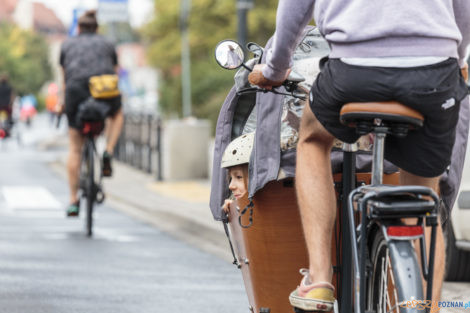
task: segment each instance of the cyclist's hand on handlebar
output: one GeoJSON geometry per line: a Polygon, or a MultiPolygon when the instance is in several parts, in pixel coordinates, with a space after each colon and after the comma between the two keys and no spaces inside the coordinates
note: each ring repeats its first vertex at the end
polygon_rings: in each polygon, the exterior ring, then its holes
{"type": "Polygon", "coordinates": [[[469,64],[465,63],[464,67],[461,68],[461,71],[462,75],[466,82],[468,82],[469,75],[468,70],[468,65],[469,64]]]}
{"type": "MultiPolygon", "coordinates": [[[[256,85],[260,87],[265,89],[270,90],[274,87],[281,86],[285,80],[278,82],[272,81],[264,77],[262,72],[264,67],[267,66],[264,64],[256,64],[251,73],[248,75],[248,79],[251,84],[256,85]]],[[[286,78],[287,78],[290,71],[290,68],[289,70],[286,74],[286,78]]]]}

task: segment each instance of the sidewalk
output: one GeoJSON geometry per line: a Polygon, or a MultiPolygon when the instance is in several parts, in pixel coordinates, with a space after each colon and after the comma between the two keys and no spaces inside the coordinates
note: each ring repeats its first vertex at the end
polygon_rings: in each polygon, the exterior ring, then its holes
{"type": "MultiPolygon", "coordinates": [[[[205,251],[231,262],[233,258],[224,232],[222,223],[214,220],[209,208],[210,184],[208,180],[173,182],[157,182],[156,177],[135,169],[128,165],[117,161],[113,161],[113,177],[103,179],[103,187],[106,197],[104,205],[108,205],[146,223],[151,224],[177,238],[196,246],[205,251]]],[[[49,165],[54,171],[65,178],[66,150],[60,152],[57,160],[49,165]]],[[[40,149],[48,150],[66,147],[67,139],[59,137],[40,144],[40,149]]]]}

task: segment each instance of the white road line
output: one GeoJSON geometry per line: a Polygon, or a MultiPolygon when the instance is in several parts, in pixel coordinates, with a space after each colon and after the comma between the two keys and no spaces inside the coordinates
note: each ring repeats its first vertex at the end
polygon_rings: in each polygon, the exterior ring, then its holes
{"type": "Polygon", "coordinates": [[[119,242],[126,243],[135,242],[139,241],[139,238],[135,236],[123,234],[118,230],[105,228],[98,228],[94,230],[94,238],[97,239],[101,239],[106,241],[119,242]]]}
{"type": "Polygon", "coordinates": [[[43,210],[62,210],[62,205],[46,188],[38,186],[4,186],[0,188],[8,208],[11,210],[22,210],[26,209],[43,210]]]}

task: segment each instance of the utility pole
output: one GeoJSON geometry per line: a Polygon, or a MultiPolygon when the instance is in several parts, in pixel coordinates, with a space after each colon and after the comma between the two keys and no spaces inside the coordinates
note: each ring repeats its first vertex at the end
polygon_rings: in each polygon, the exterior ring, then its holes
{"type": "Polygon", "coordinates": [[[182,105],[183,117],[187,117],[191,116],[192,112],[191,95],[191,87],[190,56],[189,33],[188,28],[190,11],[191,9],[191,0],[181,0],[180,28],[181,32],[181,45],[182,49],[181,53],[182,75],[182,105]]]}
{"type": "Polygon", "coordinates": [[[247,35],[248,37],[247,26],[247,11],[253,8],[253,0],[237,0],[237,4],[238,24],[238,41],[242,47],[243,50],[246,51],[247,35]]]}

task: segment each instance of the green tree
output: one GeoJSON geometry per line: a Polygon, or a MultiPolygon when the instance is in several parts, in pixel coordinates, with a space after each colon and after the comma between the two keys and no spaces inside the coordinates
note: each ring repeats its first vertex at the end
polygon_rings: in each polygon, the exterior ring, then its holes
{"type": "Polygon", "coordinates": [[[9,75],[11,83],[17,93],[22,94],[32,93],[36,94],[47,80],[51,79],[51,69],[48,58],[49,52],[48,45],[45,39],[40,35],[30,31],[23,30],[9,23],[0,23],[0,72],[5,72],[9,75]]]}
{"type": "MultiPolygon", "coordinates": [[[[197,117],[210,119],[215,122],[221,105],[230,88],[234,84],[233,79],[235,72],[221,69],[214,60],[214,49],[218,42],[224,39],[236,39],[237,19],[236,0],[192,0],[191,14],[189,21],[189,31],[191,54],[191,75],[193,112],[197,117]]],[[[149,44],[148,54],[151,63],[162,71],[163,82],[161,86],[161,106],[165,112],[181,112],[181,40],[179,24],[180,1],[173,1],[155,0],[155,18],[142,31],[143,37],[149,44]]],[[[248,14],[248,25],[249,33],[248,40],[264,45],[274,31],[277,0],[256,0],[254,7],[248,14]]]]}

